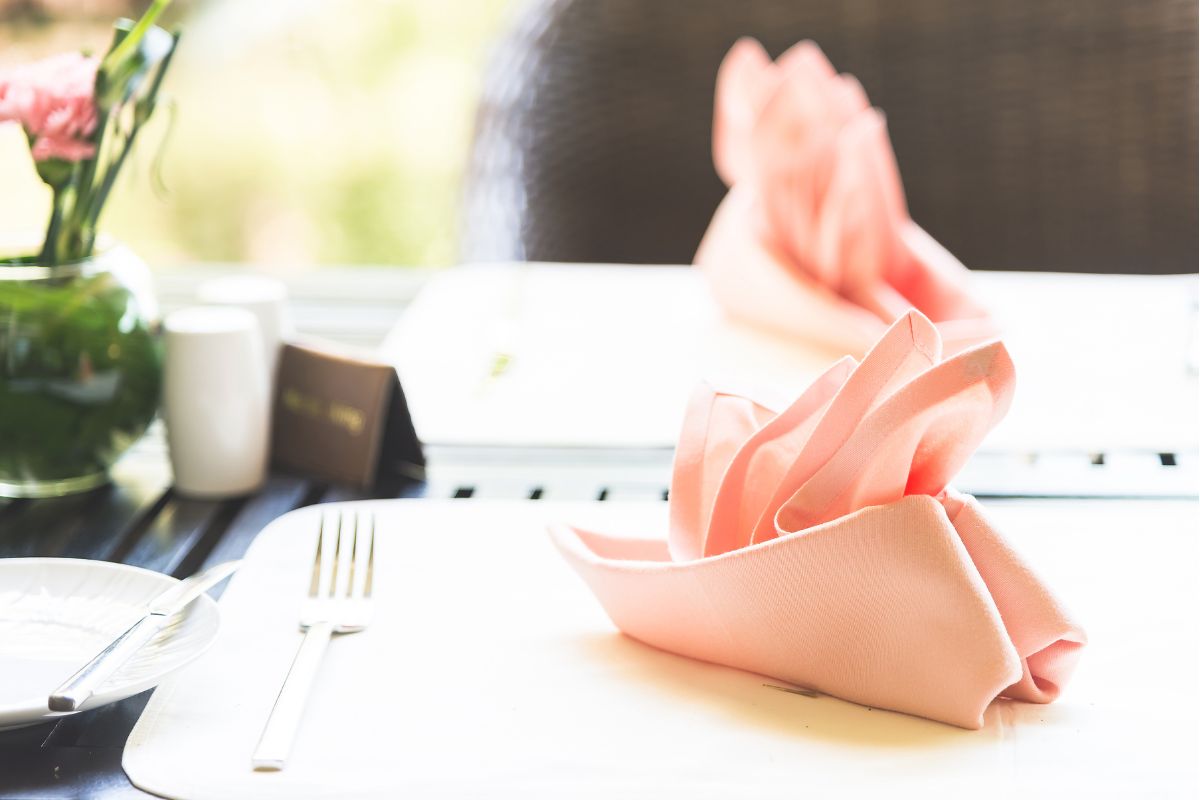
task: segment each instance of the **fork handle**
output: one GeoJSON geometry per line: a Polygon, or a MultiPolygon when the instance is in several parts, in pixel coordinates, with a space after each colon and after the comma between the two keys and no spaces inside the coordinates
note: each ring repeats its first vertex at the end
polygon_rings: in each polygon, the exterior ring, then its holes
{"type": "Polygon", "coordinates": [[[284,768],[302,717],[306,701],[316,677],[324,652],[333,632],[333,625],[329,622],[318,622],[308,627],[277,698],[252,758],[253,768],[257,770],[280,770],[284,768]]]}

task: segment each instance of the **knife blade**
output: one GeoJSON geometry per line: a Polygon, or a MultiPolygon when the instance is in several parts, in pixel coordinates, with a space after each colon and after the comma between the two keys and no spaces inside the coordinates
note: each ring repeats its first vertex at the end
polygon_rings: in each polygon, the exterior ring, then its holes
{"type": "Polygon", "coordinates": [[[205,592],[235,572],[241,565],[241,561],[231,561],[216,565],[175,584],[146,603],[144,615],[49,695],[48,708],[52,711],[75,712],[89,699],[102,684],[169,623],[172,618],[205,592]]]}

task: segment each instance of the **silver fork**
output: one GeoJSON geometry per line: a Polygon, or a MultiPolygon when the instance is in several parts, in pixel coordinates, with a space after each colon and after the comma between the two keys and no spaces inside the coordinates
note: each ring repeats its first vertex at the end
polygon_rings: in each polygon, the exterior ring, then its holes
{"type": "Polygon", "coordinates": [[[330,534],[326,514],[322,513],[309,590],[301,611],[300,628],[305,634],[272,710],[254,753],[252,763],[255,770],[281,770],[285,765],[301,720],[306,700],[313,684],[324,652],[333,634],[351,634],[365,629],[370,622],[375,550],[375,522],[373,513],[359,514],[338,512],[335,533],[330,534]],[[344,584],[339,585],[339,569],[344,547],[349,549],[348,572],[344,584]],[[366,548],[366,566],[359,567],[359,548],[366,548]],[[349,528],[349,544],[343,544],[343,530],[349,528]],[[332,556],[328,555],[330,535],[332,538],[332,556]],[[364,531],[361,535],[359,529],[365,515],[364,531]],[[328,571],[324,566],[331,557],[332,563],[328,571]],[[346,524],[347,517],[352,517],[352,527],[346,524]],[[361,539],[370,539],[366,544],[360,544],[361,539]]]}

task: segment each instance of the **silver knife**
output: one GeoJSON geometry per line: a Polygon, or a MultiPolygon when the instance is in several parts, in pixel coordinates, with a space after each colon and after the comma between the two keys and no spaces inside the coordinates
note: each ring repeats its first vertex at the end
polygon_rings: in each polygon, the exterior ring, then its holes
{"type": "Polygon", "coordinates": [[[172,617],[180,612],[203,593],[228,577],[240,567],[242,561],[232,561],[219,564],[181,581],[152,599],[146,606],[146,612],[142,617],[53,692],[47,700],[50,711],[75,712],[94,694],[95,690],[168,624],[172,617]]]}

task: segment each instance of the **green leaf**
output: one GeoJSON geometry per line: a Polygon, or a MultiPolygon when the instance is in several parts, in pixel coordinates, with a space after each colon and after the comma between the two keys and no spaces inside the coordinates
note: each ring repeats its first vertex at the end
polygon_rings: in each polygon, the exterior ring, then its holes
{"type": "MultiPolygon", "coordinates": [[[[127,34],[118,38],[109,52],[101,62],[100,71],[108,75],[118,74],[126,61],[134,57],[136,52],[141,48],[142,41],[148,31],[152,29],[156,20],[169,4],[171,0],[154,0],[140,19],[130,27],[127,34]]],[[[128,20],[123,20],[118,22],[119,26],[128,20]]]]}
{"type": "Polygon", "coordinates": [[[97,73],[96,94],[97,106],[105,112],[120,106],[137,94],[157,67],[164,68],[173,53],[177,37],[158,27],[150,27],[139,34],[137,40],[133,41],[138,24],[122,18],[115,24],[114,48],[103,61],[97,73]],[[111,61],[113,53],[132,43],[136,44],[118,61],[111,61]]]}

